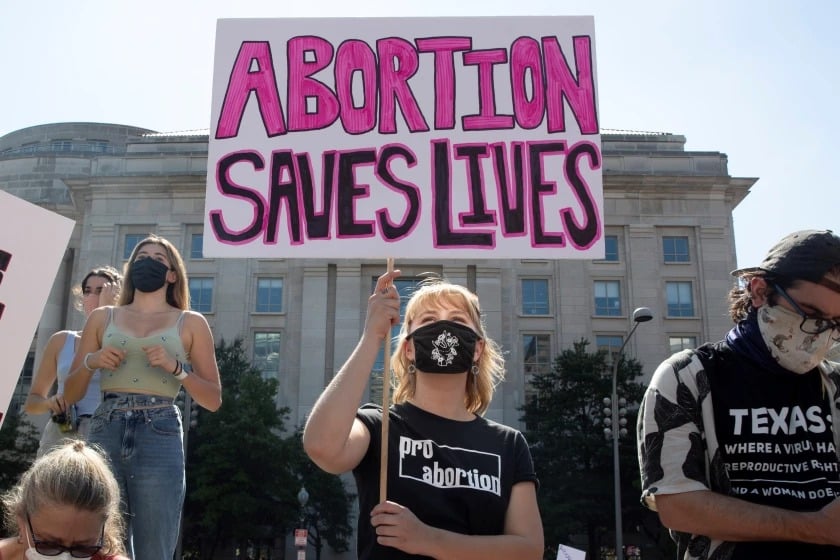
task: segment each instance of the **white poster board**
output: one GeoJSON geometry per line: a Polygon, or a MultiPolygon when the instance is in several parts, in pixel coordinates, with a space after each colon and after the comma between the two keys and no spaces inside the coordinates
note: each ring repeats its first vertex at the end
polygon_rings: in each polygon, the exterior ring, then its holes
{"type": "MultiPolygon", "coordinates": [[[[0,190],[0,354],[3,358],[0,368],[0,414],[5,416],[38,323],[76,222],[4,192],[0,190]]],[[[4,421],[0,417],[0,428],[4,421]]]]}
{"type": "Polygon", "coordinates": [[[560,544],[558,548],[557,560],[585,560],[586,556],[586,552],[569,546],[560,544]]]}
{"type": "Polygon", "coordinates": [[[291,258],[604,258],[602,160],[597,95],[593,17],[530,17],[222,19],[217,25],[208,162],[203,250],[206,257],[291,258]]]}

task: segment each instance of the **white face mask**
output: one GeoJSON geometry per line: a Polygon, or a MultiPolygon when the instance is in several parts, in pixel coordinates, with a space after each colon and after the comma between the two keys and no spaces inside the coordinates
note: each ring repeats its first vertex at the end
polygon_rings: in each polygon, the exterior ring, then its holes
{"type": "Polygon", "coordinates": [[[817,335],[805,333],[800,328],[802,316],[779,305],[772,306],[765,304],[758,309],[758,325],[763,339],[775,360],[784,368],[793,372],[801,374],[808,372],[825,359],[833,343],[831,336],[835,332],[831,329],[817,335]]]}
{"type": "Polygon", "coordinates": [[[33,547],[29,547],[25,552],[25,556],[27,560],[74,560],[69,552],[65,551],[56,556],[47,556],[40,553],[33,547]]]}
{"type": "Polygon", "coordinates": [[[29,534],[27,530],[27,543],[29,547],[25,552],[25,556],[27,560],[74,560],[69,551],[65,551],[55,556],[49,556],[39,553],[29,542],[29,534]]]}
{"type": "Polygon", "coordinates": [[[29,546],[24,553],[26,560],[76,560],[66,550],[57,556],[48,556],[37,551],[33,545],[29,542],[29,530],[26,533],[26,544],[29,546]]]}

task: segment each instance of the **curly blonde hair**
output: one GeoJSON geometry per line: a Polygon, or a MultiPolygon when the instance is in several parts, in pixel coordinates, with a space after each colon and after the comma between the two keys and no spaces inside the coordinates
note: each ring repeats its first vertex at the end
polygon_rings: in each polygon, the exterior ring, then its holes
{"type": "Polygon", "coordinates": [[[487,336],[486,328],[481,315],[478,297],[466,288],[438,278],[431,278],[422,282],[412,294],[406,306],[405,315],[390,364],[395,376],[394,403],[402,403],[413,397],[416,389],[416,373],[409,372],[410,362],[406,356],[405,347],[412,323],[419,313],[425,309],[450,305],[467,312],[478,335],[484,342],[484,348],[477,363],[478,372],[467,376],[464,399],[467,411],[481,415],[488,409],[496,387],[504,378],[505,370],[504,360],[499,345],[487,336]]]}

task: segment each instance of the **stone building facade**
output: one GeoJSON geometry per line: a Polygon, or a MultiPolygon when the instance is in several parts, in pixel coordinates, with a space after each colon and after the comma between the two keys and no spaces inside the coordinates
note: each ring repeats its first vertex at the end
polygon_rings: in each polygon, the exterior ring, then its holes
{"type": "MultiPolygon", "coordinates": [[[[256,365],[280,381],[277,405],[292,408],[292,423],[302,421],[326,383],[355,346],[363,327],[366,302],[374,279],[383,272],[386,263],[372,260],[268,259],[207,259],[201,253],[208,138],[206,131],[162,133],[135,127],[94,123],[59,123],[30,127],[0,137],[0,189],[76,220],[76,227],[43,314],[13,406],[22,405],[36,357],[52,332],[67,327],[82,328],[82,317],[72,308],[71,287],[90,266],[105,264],[122,265],[134,244],[151,231],[172,240],[181,250],[189,271],[194,309],[204,312],[217,340],[243,338],[256,365]]],[[[599,347],[618,347],[631,326],[632,309],[643,306],[651,308],[655,319],[639,328],[625,351],[642,362],[648,378],[657,364],[673,350],[719,338],[730,326],[725,297],[733,282],[728,273],[736,266],[732,212],[757,179],[729,176],[726,155],[715,151],[685,151],[685,137],[671,133],[603,132],[604,210],[608,256],[603,260],[458,260],[435,262],[396,257],[408,285],[429,271],[470,286],[480,297],[490,333],[504,348],[509,371],[487,416],[517,427],[529,375],[551,366],[552,357],[583,337],[599,347]]]]}

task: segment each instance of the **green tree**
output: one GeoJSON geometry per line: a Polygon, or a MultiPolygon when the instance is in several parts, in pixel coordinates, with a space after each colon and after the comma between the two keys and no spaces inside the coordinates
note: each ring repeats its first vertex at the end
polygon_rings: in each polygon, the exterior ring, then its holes
{"type": "Polygon", "coordinates": [[[323,547],[326,542],[334,552],[343,552],[349,549],[350,540],[353,535],[353,528],[350,523],[350,516],[355,495],[348,493],[340,477],[323,471],[313,463],[304,452],[302,444],[302,430],[298,429],[295,435],[289,439],[290,458],[300,479],[300,484],[308,492],[308,501],[299,513],[299,518],[302,522],[302,527],[308,529],[309,544],[315,548],[316,560],[320,560],[323,547]]]}
{"type": "MultiPolygon", "coordinates": [[[[608,547],[614,533],[613,462],[612,447],[604,432],[604,399],[612,394],[611,358],[606,351],[587,352],[588,340],[582,339],[556,357],[551,371],[534,377],[532,384],[534,395],[521,409],[527,427],[525,434],[531,446],[540,485],[538,497],[546,539],[546,558],[555,558],[558,544],[569,544],[571,535],[586,535],[589,558],[599,558],[601,541],[608,547]]],[[[643,373],[639,361],[622,359],[618,366],[617,393],[628,402],[627,423],[628,433],[620,442],[622,505],[624,533],[636,532],[636,527],[645,523],[643,508],[639,504],[639,480],[634,429],[637,411],[644,389],[636,380],[643,373]]]]}
{"type": "Polygon", "coordinates": [[[264,379],[248,360],[241,339],[228,345],[222,340],[215,350],[222,382],[223,404],[217,412],[212,413],[199,409],[195,427],[188,433],[187,468],[187,497],[185,502],[184,557],[211,558],[219,547],[230,544],[243,551],[258,547],[273,547],[278,540],[282,543],[289,532],[304,522],[310,531],[310,541],[319,555],[325,542],[337,552],[347,551],[353,531],[349,519],[353,496],[347,492],[339,477],[323,472],[312,463],[303,451],[300,428],[287,437],[283,436],[289,409],[277,409],[275,401],[278,385],[276,379],[264,379]],[[302,485],[306,487],[310,497],[304,511],[296,496],[302,485]]]}
{"type": "Polygon", "coordinates": [[[20,414],[10,413],[5,416],[0,433],[0,492],[6,491],[17,483],[21,474],[30,466],[34,459],[39,445],[39,438],[36,428],[20,414]]]}
{"type": "Polygon", "coordinates": [[[228,345],[222,340],[215,350],[221,377],[223,404],[215,414],[200,409],[195,427],[190,431],[188,440],[187,497],[185,504],[184,554],[211,559],[219,546],[231,544],[243,550],[253,546],[284,539],[287,532],[295,523],[298,507],[296,499],[297,481],[288,459],[288,445],[281,436],[289,409],[276,407],[277,380],[264,378],[247,360],[241,339],[228,345]]]}

